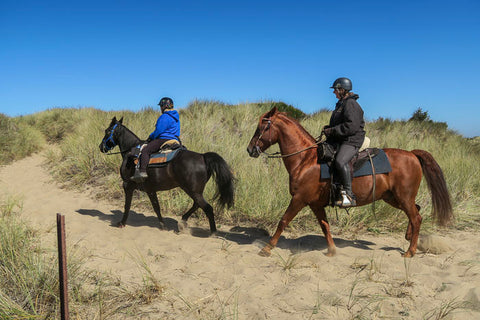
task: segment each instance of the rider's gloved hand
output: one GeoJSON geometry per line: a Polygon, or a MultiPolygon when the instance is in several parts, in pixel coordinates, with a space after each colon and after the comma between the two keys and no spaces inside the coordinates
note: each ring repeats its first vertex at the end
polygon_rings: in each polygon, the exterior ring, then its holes
{"type": "Polygon", "coordinates": [[[333,130],[333,129],[327,126],[324,126],[322,130],[322,132],[326,135],[324,136],[329,137],[331,134],[332,136],[333,130]]]}

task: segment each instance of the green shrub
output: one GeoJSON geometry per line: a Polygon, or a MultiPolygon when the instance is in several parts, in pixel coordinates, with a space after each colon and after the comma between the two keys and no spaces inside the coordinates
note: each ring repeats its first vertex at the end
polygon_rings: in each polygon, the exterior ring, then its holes
{"type": "Polygon", "coordinates": [[[262,103],[258,103],[257,106],[263,109],[266,108],[269,110],[276,106],[278,110],[282,112],[286,112],[289,116],[298,120],[299,120],[303,119],[307,117],[307,114],[297,108],[294,107],[283,102],[266,102],[262,103]]]}

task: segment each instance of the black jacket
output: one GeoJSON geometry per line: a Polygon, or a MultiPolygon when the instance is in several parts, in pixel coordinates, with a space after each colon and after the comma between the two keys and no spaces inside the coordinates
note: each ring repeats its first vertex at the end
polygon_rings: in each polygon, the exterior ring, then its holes
{"type": "Polygon", "coordinates": [[[332,114],[330,120],[329,127],[332,128],[332,132],[329,136],[327,140],[330,143],[337,144],[341,144],[345,143],[360,148],[363,143],[365,136],[364,125],[365,127],[364,112],[356,100],[360,97],[356,93],[344,99],[338,101],[332,114]]]}

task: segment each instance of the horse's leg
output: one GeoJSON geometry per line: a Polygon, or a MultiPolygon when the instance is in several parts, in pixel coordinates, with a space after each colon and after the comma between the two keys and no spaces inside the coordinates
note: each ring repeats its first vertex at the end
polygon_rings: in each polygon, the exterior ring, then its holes
{"type": "Polygon", "coordinates": [[[179,230],[180,231],[182,231],[182,229],[186,229],[188,227],[187,222],[187,221],[189,218],[199,207],[195,201],[194,202],[191,208],[183,215],[182,216],[181,223],[178,224],[179,230]]]}
{"type": "Polygon", "coordinates": [[[195,202],[194,202],[191,208],[183,215],[182,216],[182,220],[186,222],[189,218],[199,207],[197,203],[195,202]]]}
{"type": "MultiPolygon", "coordinates": [[[[416,205],[413,200],[413,204],[408,207],[405,211],[409,219],[409,229],[411,226],[411,234],[410,245],[407,251],[402,255],[405,257],[413,257],[416,252],[419,234],[422,218],[419,213],[416,205]]],[[[407,231],[408,234],[408,228],[407,231]]]]}
{"type": "Polygon", "coordinates": [[[336,249],[332,236],[330,232],[330,227],[328,222],[326,216],[325,208],[323,206],[319,206],[315,204],[311,204],[310,207],[311,209],[314,213],[321,227],[327,242],[328,250],[326,255],[331,257],[335,255],[336,253],[336,249]]]}
{"type": "Polygon", "coordinates": [[[410,204],[400,205],[395,198],[384,199],[384,201],[396,208],[400,209],[405,212],[409,220],[409,221],[405,237],[406,240],[411,241],[408,250],[402,255],[405,257],[412,257],[415,255],[416,251],[419,234],[422,218],[419,213],[420,207],[419,205],[415,204],[414,200],[410,202],[414,204],[410,204]]]}
{"type": "Polygon", "coordinates": [[[194,204],[190,210],[184,215],[187,215],[187,213],[189,217],[195,210],[191,210],[195,208],[195,203],[196,203],[198,207],[202,208],[202,209],[205,213],[209,221],[210,229],[210,230],[212,234],[216,232],[217,231],[215,222],[214,218],[214,214],[212,206],[205,200],[202,194],[196,194],[192,196],[192,197],[194,201],[194,204]]]}
{"type": "MultiPolygon", "coordinates": [[[[409,222],[409,225],[407,229],[406,236],[405,235],[406,240],[412,240],[413,232],[412,227],[412,223],[409,222]]],[[[421,208],[418,204],[415,204],[415,206],[417,210],[418,214],[420,217],[420,223],[422,219],[419,213],[419,212],[421,208]]]]}
{"type": "Polygon", "coordinates": [[[266,257],[271,256],[271,250],[277,245],[279,238],[281,234],[291,221],[305,205],[304,203],[298,200],[293,196],[289,205],[278,225],[276,231],[274,235],[270,240],[268,244],[259,252],[259,255],[266,257]]]}
{"type": "MultiPolygon", "coordinates": [[[[409,220],[409,222],[405,236],[405,239],[409,241],[413,240],[412,239],[413,233],[413,227],[411,222],[409,220]]],[[[417,204],[415,204],[416,207],[418,212],[420,211],[421,207],[417,204]]]]}
{"type": "MultiPolygon", "coordinates": [[[[404,211],[403,209],[393,197],[392,198],[388,198],[384,199],[385,202],[389,204],[395,208],[399,209],[403,211],[404,211]]],[[[412,238],[412,224],[409,218],[409,221],[405,235],[405,239],[409,242],[412,238]]]]}
{"type": "Polygon", "coordinates": [[[153,208],[159,220],[161,229],[165,229],[165,225],[163,219],[161,215],[160,208],[157,195],[156,192],[149,192],[147,193],[151,202],[153,208]]]}
{"type": "MultiPolygon", "coordinates": [[[[409,216],[409,221],[405,235],[405,239],[408,241],[410,241],[412,240],[413,232],[413,226],[410,218],[409,216]]],[[[390,198],[388,199],[384,199],[385,202],[398,209],[402,210],[406,212],[398,203],[394,198],[390,198]]],[[[418,215],[421,208],[418,204],[415,204],[415,205],[418,215]]],[[[420,220],[421,222],[421,218],[420,216],[420,220]]],[[[408,217],[408,212],[407,215],[408,217]]]]}
{"type": "Polygon", "coordinates": [[[134,188],[131,183],[124,183],[123,185],[125,196],[125,200],[123,216],[121,221],[117,223],[118,228],[122,228],[126,226],[126,222],[129,214],[134,188]]]}

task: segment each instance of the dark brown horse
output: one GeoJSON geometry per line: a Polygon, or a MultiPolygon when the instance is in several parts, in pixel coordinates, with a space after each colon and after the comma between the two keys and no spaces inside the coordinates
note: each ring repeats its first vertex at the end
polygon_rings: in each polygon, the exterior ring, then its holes
{"type": "MultiPolygon", "coordinates": [[[[259,255],[268,256],[276,245],[282,232],[301,209],[308,205],[314,213],[319,222],[326,239],[328,247],[327,255],[332,256],[337,252],[330,230],[326,215],[325,208],[329,203],[330,191],[330,179],[323,179],[321,175],[320,166],[317,162],[317,150],[314,146],[316,141],[297,121],[274,108],[261,116],[256,130],[248,146],[247,151],[251,157],[257,157],[273,144],[278,143],[283,156],[283,161],[289,175],[289,186],[291,197],[290,203],[269,243],[260,251],[259,255]]],[[[391,164],[392,171],[387,174],[376,174],[375,198],[372,197],[373,183],[371,176],[358,177],[353,179],[353,191],[357,198],[357,205],[362,206],[381,199],[396,208],[403,210],[406,214],[409,220],[405,238],[410,241],[410,246],[403,256],[412,257],[416,252],[418,239],[422,218],[419,213],[420,208],[415,201],[422,177],[422,170],[432,197],[433,207],[433,217],[438,225],[446,225],[453,217],[451,202],[446,183],[441,169],[430,153],[422,150],[408,151],[388,148],[384,150],[391,164]]]]}
{"type": "Polygon", "coordinates": [[[217,186],[217,192],[214,197],[221,207],[226,206],[231,207],[234,203],[234,177],[228,165],[222,157],[212,151],[202,154],[187,150],[181,150],[179,154],[164,167],[147,167],[148,178],[142,184],[130,180],[135,170],[134,158],[130,156],[130,150],[144,142],[122,124],[123,118],[118,120],[114,117],[105,131],[105,135],[99,146],[101,152],[106,153],[118,145],[123,158],[120,169],[125,195],[125,204],[122,220],[118,223],[118,227],[124,227],[129,214],[133,193],[136,189],[146,192],[158,217],[162,229],[164,225],[156,192],[173,189],[178,187],[185,191],[193,200],[193,205],[182,217],[183,226],[185,226],[189,217],[200,207],[205,213],[209,221],[210,229],[213,234],[216,230],[213,208],[203,197],[204,188],[210,177],[214,175],[217,186]]]}

